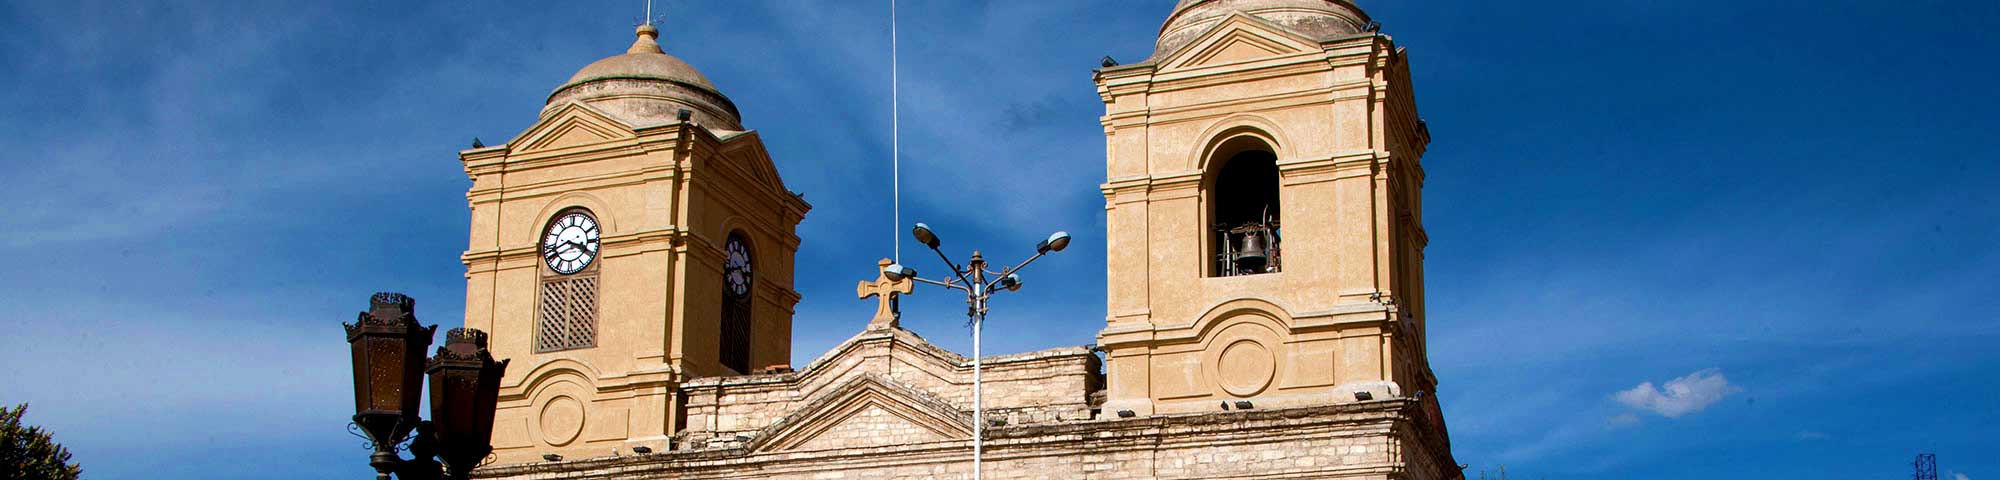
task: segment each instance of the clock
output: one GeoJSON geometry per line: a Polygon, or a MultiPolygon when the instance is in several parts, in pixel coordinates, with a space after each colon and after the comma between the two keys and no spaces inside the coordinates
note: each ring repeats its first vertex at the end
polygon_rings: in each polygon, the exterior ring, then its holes
{"type": "Polygon", "coordinates": [[[733,298],[742,299],[749,295],[753,282],[752,260],[750,250],[738,236],[731,236],[726,243],[725,276],[725,286],[729,295],[733,298]]]}
{"type": "Polygon", "coordinates": [[[541,252],[548,267],[559,274],[574,274],[589,266],[598,254],[600,246],[600,225],[586,212],[574,211],[559,216],[550,222],[541,243],[541,252]]]}

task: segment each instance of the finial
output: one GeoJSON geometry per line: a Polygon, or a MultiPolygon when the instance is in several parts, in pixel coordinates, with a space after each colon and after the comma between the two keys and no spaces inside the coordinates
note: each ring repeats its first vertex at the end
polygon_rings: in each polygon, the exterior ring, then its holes
{"type": "Polygon", "coordinates": [[[664,53],[660,47],[657,40],[659,33],[657,28],[650,24],[641,24],[636,31],[637,38],[632,46],[628,49],[627,53],[631,54],[644,53],[649,53],[660,54],[664,53]]]}
{"type": "Polygon", "coordinates": [[[878,261],[878,279],[871,281],[862,281],[857,284],[857,298],[862,299],[878,297],[878,309],[865,330],[872,331],[898,328],[900,315],[899,306],[899,296],[913,293],[914,277],[915,273],[905,268],[893,280],[889,269],[896,263],[888,257],[878,261]]]}

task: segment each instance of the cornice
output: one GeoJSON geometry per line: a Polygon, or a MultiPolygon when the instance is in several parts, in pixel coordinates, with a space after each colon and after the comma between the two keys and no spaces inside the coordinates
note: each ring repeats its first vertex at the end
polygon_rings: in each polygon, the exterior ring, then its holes
{"type": "Polygon", "coordinates": [[[675,174],[673,170],[664,168],[648,167],[588,176],[565,178],[533,183],[521,183],[503,186],[468,190],[467,197],[482,196],[495,196],[503,194],[506,200],[536,198],[561,194],[581,189],[634,185],[673,179],[675,174]]]}
{"type": "MultiPolygon", "coordinates": [[[[670,225],[664,228],[612,235],[601,236],[600,243],[607,256],[612,254],[611,249],[615,247],[640,246],[650,242],[664,242],[671,244],[687,233],[670,225]]],[[[504,261],[524,257],[538,257],[538,246],[531,243],[526,245],[520,245],[495,249],[467,250],[461,254],[461,261],[469,265],[475,262],[504,261]]],[[[644,250],[647,251],[660,251],[666,248],[644,250]]]]}
{"type": "MultiPolygon", "coordinates": [[[[1371,302],[1365,303],[1342,304],[1326,310],[1292,313],[1290,322],[1285,326],[1291,334],[1299,334],[1373,327],[1384,328],[1390,323],[1389,307],[1371,302]]],[[[1201,342],[1200,317],[1187,322],[1170,324],[1144,323],[1110,326],[1098,333],[1099,343],[1106,349],[1122,349],[1130,347],[1150,348],[1201,342]]]]}

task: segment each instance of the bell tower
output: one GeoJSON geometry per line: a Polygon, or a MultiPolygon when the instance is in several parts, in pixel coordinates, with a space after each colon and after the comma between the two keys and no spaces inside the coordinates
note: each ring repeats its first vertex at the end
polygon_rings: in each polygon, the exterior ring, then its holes
{"type": "Polygon", "coordinates": [[[459,156],[473,184],[466,195],[472,212],[468,250],[461,257],[467,269],[466,326],[490,332],[491,353],[514,362],[502,382],[493,440],[500,463],[540,462],[542,455],[595,456],[640,445],[662,451],[685,420],[677,386],[690,378],[747,374],[789,362],[792,311],[800,296],[793,289],[793,258],[800,241],[795,229],[811,206],[786,189],[756,132],[743,129],[736,106],[693,67],[661,50],[655,26],[644,25],[627,51],[589,64],[553,91],[535,124],[505,144],[462,151],[459,156]]]}
{"type": "MultiPolygon", "coordinates": [[[[1165,21],[1152,56],[1135,64],[1106,66],[1093,76],[1107,111],[1101,120],[1107,139],[1107,181],[1102,185],[1108,220],[1108,319],[1098,338],[1108,357],[1107,412],[1130,410],[1142,415],[1215,411],[1223,401],[1251,400],[1257,408],[1320,405],[1420,397],[1427,415],[1436,417],[1435,380],[1426,358],[1422,257],[1427,240],[1422,225],[1421,192],[1425,175],[1420,160],[1430,138],[1416,111],[1407,56],[1359,7],[1346,0],[1181,0],[1165,21]]],[[[1443,439],[1442,418],[1428,425],[1443,439]]]]}

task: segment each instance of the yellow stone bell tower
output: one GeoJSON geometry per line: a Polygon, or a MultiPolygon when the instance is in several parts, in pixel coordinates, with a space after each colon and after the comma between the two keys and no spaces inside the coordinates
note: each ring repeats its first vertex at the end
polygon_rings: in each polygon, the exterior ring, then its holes
{"type": "MultiPolygon", "coordinates": [[[[1422,260],[1425,243],[1420,195],[1425,175],[1420,162],[1429,138],[1414,101],[1406,56],[1359,7],[1346,0],[1181,0],[1162,27],[1155,52],[1143,62],[1103,67],[1094,77],[1106,107],[1107,181],[1102,186],[1108,213],[1108,319],[1098,338],[1108,357],[1107,411],[1130,410],[1142,415],[1215,411],[1221,401],[1251,400],[1257,408],[1320,405],[1398,398],[1423,398],[1425,414],[1437,417],[1436,382],[1426,358],[1422,260]]],[[[1443,439],[1443,421],[1426,422],[1443,439]]]]}
{"type": "Polygon", "coordinates": [[[645,25],[628,52],[591,63],[553,91],[535,124],[505,144],[462,151],[460,157],[473,184],[467,194],[472,213],[469,246],[462,259],[467,268],[466,326],[488,331],[493,355],[514,361],[502,383],[493,441],[500,463],[536,462],[545,453],[594,456],[639,445],[663,451],[685,417],[677,386],[690,378],[743,374],[789,363],[792,309],[800,297],[793,289],[793,258],[799,243],[796,227],[811,206],[785,187],[755,132],[743,129],[735,105],[694,68],[661,50],[656,27],[645,25]]]}

